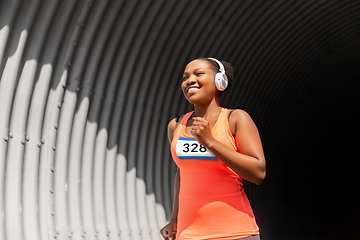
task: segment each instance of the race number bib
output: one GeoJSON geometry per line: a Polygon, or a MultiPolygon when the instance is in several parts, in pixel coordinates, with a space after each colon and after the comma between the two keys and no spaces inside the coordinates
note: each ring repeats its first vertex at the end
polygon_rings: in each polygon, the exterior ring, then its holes
{"type": "Polygon", "coordinates": [[[193,159],[212,160],[216,160],[216,158],[214,154],[205,147],[199,143],[196,139],[197,138],[190,138],[180,137],[177,143],[176,148],[176,153],[180,160],[181,159],[193,159]]]}

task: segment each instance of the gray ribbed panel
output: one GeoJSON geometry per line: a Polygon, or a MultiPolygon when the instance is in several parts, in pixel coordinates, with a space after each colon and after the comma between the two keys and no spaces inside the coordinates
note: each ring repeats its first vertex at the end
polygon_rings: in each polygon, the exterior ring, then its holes
{"type": "MultiPolygon", "coordinates": [[[[316,102],[312,109],[323,109],[327,103],[319,100],[321,90],[331,96],[337,87],[345,89],[341,82],[328,84],[328,79],[337,74],[359,72],[360,6],[359,1],[283,1],[197,0],[193,1],[167,0],[82,0],[76,1],[0,0],[0,239],[38,240],[53,239],[100,239],[153,240],[160,239],[158,232],[171,215],[175,166],[170,157],[166,128],[169,120],[192,109],[183,97],[180,88],[181,74],[186,63],[196,57],[212,56],[233,63],[238,81],[223,99],[224,106],[246,109],[252,115],[260,130],[268,162],[268,179],[264,187],[246,186],[256,213],[266,213],[257,218],[269,235],[273,208],[266,205],[274,195],[269,189],[276,178],[272,174],[278,170],[279,162],[288,157],[280,154],[282,146],[278,146],[289,134],[292,124],[308,120],[311,110],[304,116],[298,113],[306,102],[309,106],[316,102]]],[[[353,107],[359,102],[354,94],[359,85],[349,80],[345,82],[352,85],[343,96],[353,96],[344,102],[353,107]]]]}

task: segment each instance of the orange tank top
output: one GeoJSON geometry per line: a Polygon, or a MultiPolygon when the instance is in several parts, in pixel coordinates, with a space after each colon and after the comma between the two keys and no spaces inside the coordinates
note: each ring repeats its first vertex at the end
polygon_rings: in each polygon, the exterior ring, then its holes
{"type": "MultiPolygon", "coordinates": [[[[225,240],[242,238],[254,235],[259,234],[259,229],[256,223],[252,209],[243,188],[242,179],[206,148],[198,143],[193,136],[186,134],[185,130],[188,120],[193,113],[193,111],[185,115],[175,130],[171,146],[171,151],[173,158],[180,170],[180,185],[177,238],[178,240],[201,239],[221,239],[225,240]]],[[[212,133],[215,139],[219,141],[233,151],[238,151],[229,127],[228,118],[229,110],[223,108],[214,127],[212,129],[212,133]]]]}

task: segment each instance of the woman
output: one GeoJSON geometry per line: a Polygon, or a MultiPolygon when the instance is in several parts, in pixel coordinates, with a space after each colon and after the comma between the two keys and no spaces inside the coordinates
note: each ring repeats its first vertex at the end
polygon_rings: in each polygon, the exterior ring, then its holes
{"type": "Polygon", "coordinates": [[[178,166],[176,175],[173,211],[171,221],[160,231],[165,240],[210,239],[243,239],[250,240],[260,239],[259,232],[251,207],[242,187],[242,178],[257,184],[261,184],[265,177],[265,160],[261,142],[257,128],[248,114],[242,110],[231,110],[220,107],[220,97],[233,78],[233,70],[231,64],[212,58],[194,59],[187,65],[183,74],[182,90],[185,97],[194,107],[194,111],[172,120],[168,125],[168,135],[171,146],[171,152],[174,160],[178,166]]]}

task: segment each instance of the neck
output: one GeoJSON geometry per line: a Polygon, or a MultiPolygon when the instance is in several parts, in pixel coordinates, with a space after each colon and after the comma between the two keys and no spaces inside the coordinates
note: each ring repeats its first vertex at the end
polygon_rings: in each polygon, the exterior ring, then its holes
{"type": "Polygon", "coordinates": [[[215,101],[217,100],[211,102],[207,105],[194,105],[195,111],[195,112],[194,116],[199,117],[205,118],[210,117],[214,115],[218,115],[220,112],[222,108],[220,105],[219,101],[215,101]]]}

